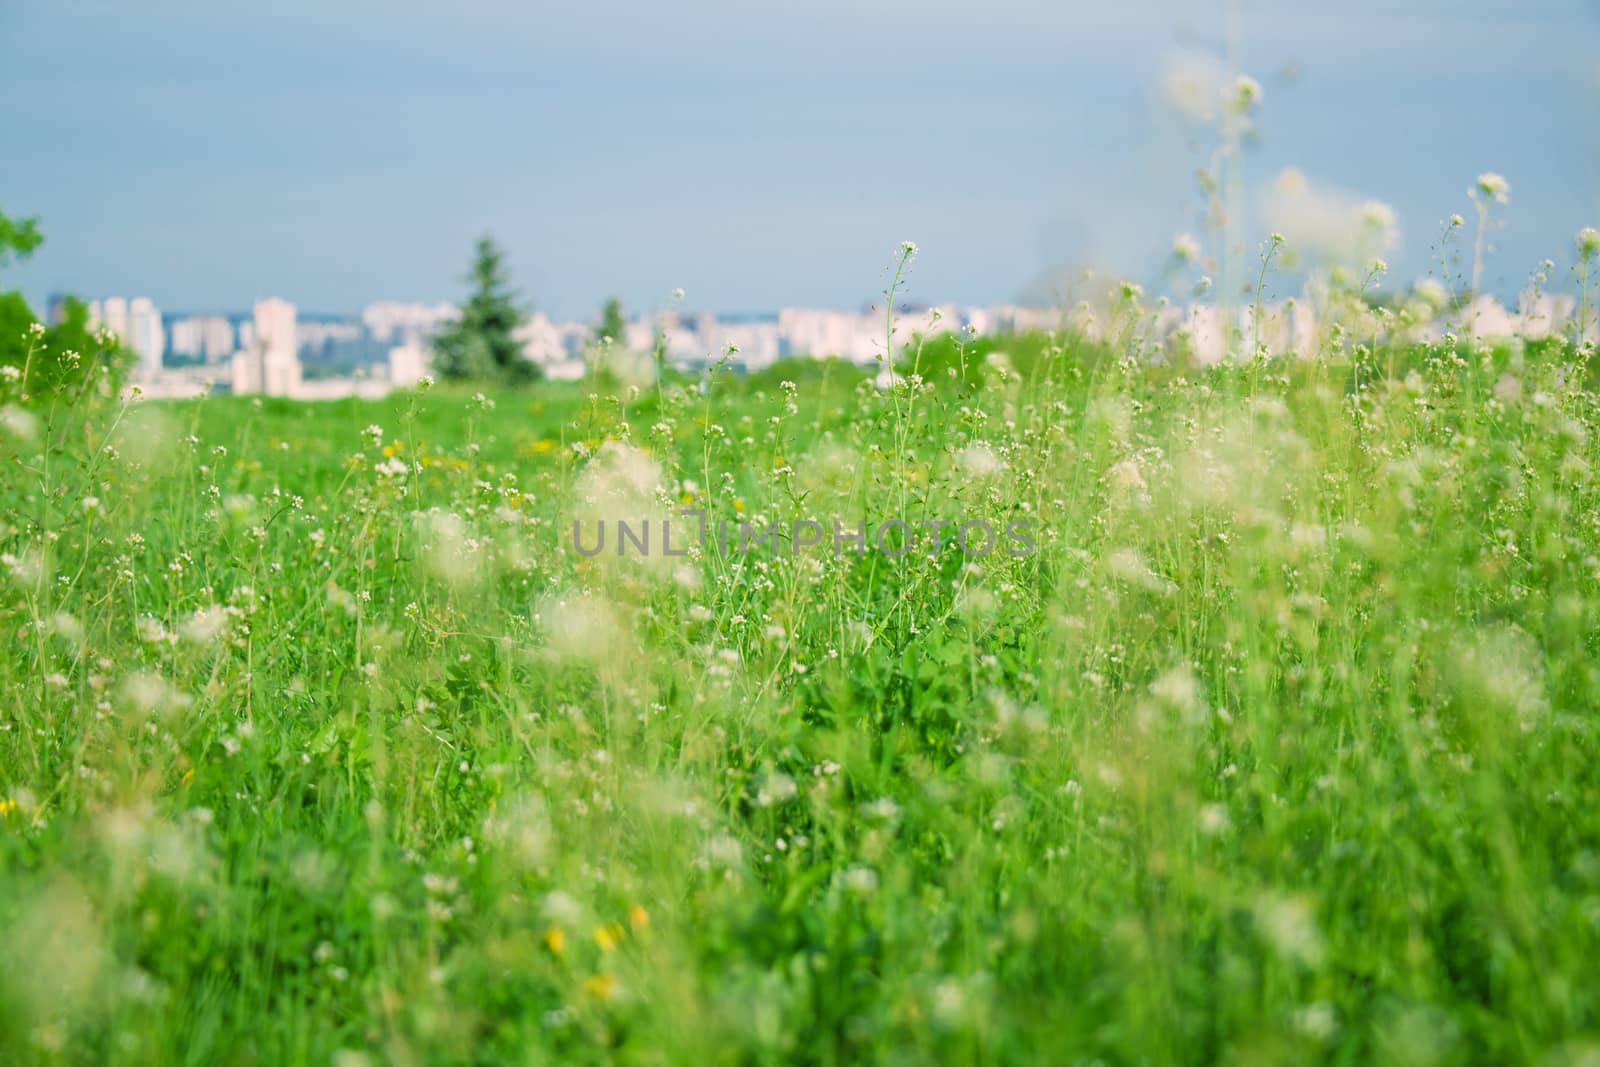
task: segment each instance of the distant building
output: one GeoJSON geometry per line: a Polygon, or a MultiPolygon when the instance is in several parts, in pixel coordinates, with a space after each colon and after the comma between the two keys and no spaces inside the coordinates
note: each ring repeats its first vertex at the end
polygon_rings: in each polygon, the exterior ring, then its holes
{"type": "Polygon", "coordinates": [[[1186,320],[1181,332],[1186,336],[1192,357],[1200,365],[1211,365],[1221,361],[1226,353],[1227,339],[1222,310],[1214,305],[1195,304],[1188,308],[1186,320]]]}
{"type": "Polygon", "coordinates": [[[112,297],[104,300],[101,306],[98,325],[124,343],[130,340],[128,300],[120,297],[112,297]]]}
{"type": "Polygon", "coordinates": [[[207,361],[213,363],[221,361],[233,352],[235,343],[233,325],[227,318],[220,316],[212,316],[202,320],[203,337],[202,342],[203,354],[207,361]]]}
{"type": "Polygon", "coordinates": [[[1481,295],[1472,301],[1465,310],[1465,317],[1471,336],[1479,340],[1490,340],[1513,337],[1518,334],[1520,323],[1519,317],[1511,313],[1493,296],[1481,295]]]}
{"type": "Polygon", "coordinates": [[[165,347],[165,336],[161,314],[149,298],[139,297],[130,301],[128,307],[128,344],[137,355],[141,377],[152,378],[161,370],[165,347]]]}
{"type": "Polygon", "coordinates": [[[438,332],[444,324],[459,317],[460,309],[448,304],[427,304],[388,302],[379,302],[368,306],[362,313],[362,323],[374,341],[383,344],[425,340],[438,332]]]}
{"type": "Polygon", "coordinates": [[[737,347],[739,361],[749,369],[759,369],[775,363],[781,355],[781,337],[778,322],[761,320],[737,322],[718,323],[715,348],[725,351],[730,345],[737,347]]]}
{"type": "Polygon", "coordinates": [[[861,364],[870,363],[884,351],[884,318],[880,315],[818,309],[786,308],[778,316],[778,332],[782,355],[836,356],[861,364]]]}
{"type": "Polygon", "coordinates": [[[1540,339],[1564,332],[1569,323],[1574,323],[1578,302],[1572,295],[1544,293],[1529,289],[1519,294],[1519,334],[1526,339],[1540,339]]]}
{"type": "Polygon", "coordinates": [[[301,365],[298,353],[295,305],[277,298],[256,302],[253,311],[252,342],[233,357],[232,386],[235,394],[263,393],[273,396],[294,396],[301,391],[301,365]]]}
{"type": "Polygon", "coordinates": [[[396,388],[406,388],[414,386],[419,383],[426,373],[427,367],[427,354],[420,344],[409,343],[391,348],[388,359],[389,383],[396,388]]]}
{"type": "Polygon", "coordinates": [[[253,310],[254,315],[256,342],[262,353],[262,389],[266,394],[276,396],[291,396],[299,389],[301,375],[295,305],[281,299],[271,298],[256,303],[253,310]]]}
{"type": "Polygon", "coordinates": [[[573,367],[583,369],[582,351],[591,331],[584,324],[570,322],[556,323],[541,313],[535,313],[513,335],[522,343],[524,357],[540,366],[548,377],[560,379],[567,376],[566,370],[573,367]]]}
{"type": "MultiPolygon", "coordinates": [[[[137,297],[130,300],[119,296],[88,304],[89,318],[88,325],[93,330],[105,330],[138,356],[138,376],[149,381],[160,372],[166,348],[166,335],[160,311],[148,297],[137,297]]],[[[65,298],[53,303],[52,316],[64,314],[65,298]]]]}
{"type": "Polygon", "coordinates": [[[261,355],[257,349],[243,349],[234,355],[231,366],[230,387],[234,395],[250,395],[262,393],[263,377],[261,355]]]}
{"type": "Polygon", "coordinates": [[[204,359],[207,363],[220,361],[235,351],[233,326],[228,319],[222,316],[199,316],[174,319],[170,324],[168,332],[168,350],[171,354],[204,359]]]}

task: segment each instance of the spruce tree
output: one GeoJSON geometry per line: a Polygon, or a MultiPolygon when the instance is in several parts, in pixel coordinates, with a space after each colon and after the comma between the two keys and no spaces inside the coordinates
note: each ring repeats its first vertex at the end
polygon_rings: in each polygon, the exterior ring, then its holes
{"type": "Polygon", "coordinates": [[[459,380],[499,380],[507,382],[531,381],[542,375],[539,366],[523,356],[522,344],[514,334],[526,319],[511,290],[502,252],[488,235],[476,242],[473,264],[467,278],[473,289],[462,309],[461,317],[434,338],[435,369],[443,378],[459,380]]]}
{"type": "Polygon", "coordinates": [[[595,332],[595,342],[603,345],[608,337],[615,347],[622,349],[627,348],[627,327],[620,300],[613,296],[604,305],[601,321],[595,332]]]}

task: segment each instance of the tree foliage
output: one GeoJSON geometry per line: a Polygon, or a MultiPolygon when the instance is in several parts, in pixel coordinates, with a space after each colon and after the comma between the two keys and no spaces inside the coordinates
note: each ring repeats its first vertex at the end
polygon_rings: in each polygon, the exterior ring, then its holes
{"type": "Polygon", "coordinates": [[[472,291],[461,309],[461,317],[434,339],[435,368],[442,377],[457,380],[495,380],[512,383],[530,381],[540,376],[539,366],[524,357],[522,342],[514,335],[526,318],[512,291],[502,251],[487,235],[477,241],[472,266],[467,277],[472,291]]]}
{"type": "MultiPolygon", "coordinates": [[[[60,398],[79,399],[87,393],[110,394],[116,390],[130,361],[128,351],[115,339],[90,329],[88,306],[74,296],[65,299],[60,320],[48,326],[42,323],[19,290],[0,291],[0,401],[44,402],[60,398]]],[[[45,240],[35,218],[12,219],[0,211],[0,265],[29,257],[45,240]]]]}
{"type": "Polygon", "coordinates": [[[611,297],[604,305],[600,322],[596,329],[594,339],[597,344],[610,343],[623,348],[627,347],[627,324],[619,297],[611,297]]]}
{"type": "Polygon", "coordinates": [[[43,236],[39,229],[36,217],[12,219],[0,211],[0,266],[6,266],[12,258],[25,259],[43,242],[43,236]]]}

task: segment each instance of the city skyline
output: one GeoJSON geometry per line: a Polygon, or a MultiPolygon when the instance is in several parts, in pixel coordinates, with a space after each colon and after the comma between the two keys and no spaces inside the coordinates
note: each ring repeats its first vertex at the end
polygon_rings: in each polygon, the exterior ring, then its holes
{"type": "Polygon", "coordinates": [[[358,1],[322,6],[294,0],[265,15],[181,0],[140,14],[103,2],[60,6],[25,0],[0,12],[13,60],[0,68],[0,119],[13,136],[14,158],[0,177],[0,201],[11,214],[39,215],[48,241],[32,260],[4,271],[38,305],[57,288],[87,294],[141,289],[162,306],[221,309],[276,292],[308,308],[353,310],[382,297],[456,302],[473,237],[494,232],[526,302],[561,319],[587,315],[613,293],[633,308],[660,306],[681,285],[691,304],[723,313],[870,303],[899,241],[915,239],[925,250],[910,292],[915,300],[990,303],[1023,299],[1055,270],[1086,263],[1151,282],[1179,233],[1200,231],[1193,178],[1197,133],[1163,91],[1176,68],[1225,53],[1229,38],[1265,90],[1239,238],[1247,250],[1272,224],[1274,186],[1293,169],[1309,178],[1312,205],[1373,200],[1392,207],[1398,222],[1391,282],[1402,288],[1432,267],[1439,221],[1467,208],[1465,189],[1485,169],[1506,172],[1514,190],[1484,276],[1485,289],[1513,295],[1546,256],[1561,261],[1577,229],[1600,218],[1600,133],[1587,118],[1600,95],[1600,18],[1580,0],[1509,12],[1485,3],[1355,4],[1337,16],[1241,3],[1237,34],[1225,33],[1224,3],[1197,10],[1170,0],[1145,0],[1092,14],[1003,1],[982,16],[897,0],[857,9],[829,0],[800,17],[750,13],[720,0],[622,20],[604,6],[472,4],[446,18],[358,1]]]}
{"type": "MultiPolygon", "coordinates": [[[[138,356],[132,384],[152,398],[196,397],[216,391],[311,400],[382,396],[394,389],[414,387],[434,372],[432,339],[459,314],[453,306],[381,302],[365,308],[359,316],[301,323],[295,305],[278,297],[255,302],[248,317],[163,315],[148,297],[111,297],[89,303],[90,325],[120,336],[138,356]],[[168,337],[174,350],[190,358],[163,362],[168,337]]],[[[713,313],[672,311],[626,318],[620,335],[600,337],[593,323],[554,320],[537,312],[513,332],[522,356],[551,380],[579,380],[603,365],[629,382],[644,383],[657,373],[657,361],[690,372],[725,363],[742,372],[768,369],[784,359],[833,357],[874,369],[879,386],[894,382],[895,371],[883,362],[886,322],[879,312],[787,307],[774,316],[720,318],[713,313]]],[[[1059,329],[1094,342],[1117,338],[1158,359],[1178,353],[1207,365],[1226,358],[1231,346],[1248,336],[1267,354],[1310,356],[1322,339],[1327,293],[1308,290],[1288,299],[1227,306],[1206,302],[1140,304],[1138,292],[1112,285],[1071,309],[942,305],[897,314],[892,325],[902,353],[917,335],[1003,336],[1059,329]]],[[[1577,296],[1528,288],[1511,307],[1486,294],[1461,302],[1441,286],[1419,286],[1395,303],[1392,320],[1371,316],[1370,331],[1416,343],[1439,343],[1448,332],[1463,331],[1477,341],[1529,340],[1561,335],[1600,339],[1600,327],[1577,296]]]]}

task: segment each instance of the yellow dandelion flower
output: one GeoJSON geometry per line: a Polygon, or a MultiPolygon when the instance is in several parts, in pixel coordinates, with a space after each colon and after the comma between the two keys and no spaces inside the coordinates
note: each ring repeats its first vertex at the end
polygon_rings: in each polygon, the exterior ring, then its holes
{"type": "Polygon", "coordinates": [[[649,927],[650,917],[647,911],[636,903],[631,905],[628,910],[628,923],[632,930],[637,933],[649,927]]]}
{"type": "Polygon", "coordinates": [[[607,926],[595,928],[593,935],[596,943],[602,952],[612,952],[625,937],[626,932],[620,923],[613,923],[607,926]]]}
{"type": "Polygon", "coordinates": [[[617,981],[613,975],[603,973],[590,976],[583,981],[583,991],[595,999],[608,1000],[614,996],[617,990],[617,981]]]}
{"type": "Polygon", "coordinates": [[[733,505],[736,512],[742,514],[746,511],[746,506],[743,500],[739,498],[736,498],[733,505]]]}
{"type": "Polygon", "coordinates": [[[559,927],[551,927],[544,932],[543,941],[548,950],[555,955],[560,956],[564,954],[566,939],[564,932],[559,927]]]}

